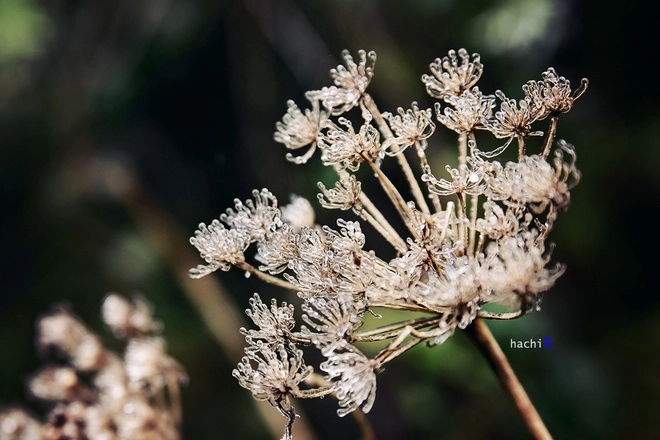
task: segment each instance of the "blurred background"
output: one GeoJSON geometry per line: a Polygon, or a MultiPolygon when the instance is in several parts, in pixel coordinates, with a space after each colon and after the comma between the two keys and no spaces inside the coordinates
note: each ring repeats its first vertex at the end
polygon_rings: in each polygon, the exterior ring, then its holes
{"type": "MultiPolygon", "coordinates": [[[[272,140],[275,122],[282,118],[289,98],[304,106],[303,92],[330,84],[328,70],[339,63],[341,50],[375,49],[379,56],[370,90],[382,110],[393,111],[416,100],[424,108],[432,105],[419,78],[434,59],[461,47],[481,54],[485,69],[479,88],[488,93],[500,88],[512,98],[522,98],[520,86],[552,65],[576,87],[584,76],[591,85],[570,114],[559,120],[558,136],[576,145],[583,180],[573,192],[571,209],[560,217],[551,238],[557,245],[553,259],[566,263],[569,270],[545,296],[542,311],[513,322],[489,323],[555,438],[607,439],[654,437],[660,384],[660,312],[654,280],[658,234],[644,225],[659,219],[660,117],[657,88],[651,84],[657,37],[650,14],[641,2],[558,0],[512,0],[460,2],[452,0],[383,1],[369,0],[146,0],[140,1],[0,0],[0,171],[2,292],[0,298],[0,403],[23,403],[38,413],[44,408],[25,397],[24,380],[43,362],[34,349],[34,320],[57,304],[66,304],[112,345],[111,336],[100,324],[99,307],[107,292],[144,293],[164,325],[170,353],[183,364],[192,380],[183,391],[184,439],[279,439],[268,429],[249,394],[230,375],[244,342],[238,332],[250,295],[258,290],[264,299],[295,301],[288,293],[273,289],[234,270],[199,281],[188,281],[185,270],[201,262],[188,241],[200,221],[209,222],[239,199],[247,199],[252,189],[267,187],[284,203],[292,192],[315,200],[316,182],[326,177],[319,164],[298,167],[286,161],[284,148],[272,140]],[[550,350],[511,350],[509,340],[547,337],[554,342],[550,350]]],[[[433,349],[420,347],[388,366],[379,377],[377,400],[368,417],[378,439],[528,439],[518,414],[480,355],[462,333],[445,344],[433,349]]],[[[353,418],[337,418],[334,399],[298,403],[308,430],[319,439],[360,437],[353,418]]],[[[433,146],[438,161],[455,154],[454,137],[439,126],[433,146]]],[[[332,224],[335,213],[317,212],[319,222],[332,224]]],[[[379,249],[378,241],[367,241],[367,248],[379,249]]],[[[285,421],[275,413],[276,425],[285,421]]]]}

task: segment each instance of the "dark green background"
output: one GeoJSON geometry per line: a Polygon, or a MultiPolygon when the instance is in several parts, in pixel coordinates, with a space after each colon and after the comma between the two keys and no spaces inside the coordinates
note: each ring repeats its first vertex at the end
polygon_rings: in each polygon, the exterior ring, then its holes
{"type": "MultiPolygon", "coordinates": [[[[25,402],[23,380],[43,362],[34,351],[34,320],[54,304],[64,301],[93,328],[103,333],[97,310],[106,292],[145,293],[164,324],[171,354],[183,363],[192,380],[183,393],[185,439],[269,439],[252,407],[251,396],[230,376],[233,368],[187,298],[158,245],[183,246],[200,221],[209,222],[232,204],[233,197],[247,198],[253,188],[269,187],[284,203],[292,191],[314,199],[316,180],[332,184],[317,164],[298,168],[284,159],[285,149],[271,139],[275,124],[285,112],[287,98],[302,102],[303,92],[330,84],[327,71],[338,63],[341,50],[374,49],[379,56],[370,90],[383,110],[392,111],[416,99],[424,107],[432,105],[419,79],[433,59],[459,47],[481,54],[486,69],[479,87],[490,94],[499,87],[510,97],[521,98],[520,86],[552,65],[576,86],[582,76],[591,79],[589,90],[559,124],[558,136],[576,145],[583,181],[573,192],[572,209],[560,217],[551,239],[558,244],[553,257],[569,265],[566,273],[544,299],[542,311],[512,323],[492,323],[493,329],[555,438],[652,438],[660,393],[659,313],[656,288],[660,126],[656,78],[657,24],[642,2],[546,0],[455,1],[174,0],[126,1],[0,0],[0,188],[2,245],[0,315],[0,403],[25,402]],[[134,214],[105,188],[102,179],[106,164],[121,164],[134,172],[150,203],[182,231],[159,243],[150,239],[134,214]],[[516,351],[505,347],[510,339],[536,339],[548,335],[554,340],[552,350],[516,351]]],[[[440,348],[416,350],[389,366],[379,378],[378,397],[369,418],[379,439],[522,439],[528,437],[515,410],[468,339],[461,333],[440,348]]],[[[338,419],[332,398],[301,405],[319,438],[358,438],[352,418],[338,419]]],[[[233,271],[217,275],[242,310],[256,289],[267,298],[281,293],[233,271]]],[[[439,159],[452,153],[453,137],[446,132],[435,137],[439,159]]],[[[320,221],[331,222],[332,215],[319,212],[320,221]]]]}

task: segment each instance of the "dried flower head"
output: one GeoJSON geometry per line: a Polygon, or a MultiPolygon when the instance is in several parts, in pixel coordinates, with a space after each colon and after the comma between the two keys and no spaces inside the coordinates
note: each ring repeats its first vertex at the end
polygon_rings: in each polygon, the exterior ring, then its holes
{"type": "Polygon", "coordinates": [[[325,87],[318,91],[309,92],[311,96],[323,103],[323,106],[329,111],[332,116],[337,116],[348,111],[360,103],[360,99],[364,95],[374,73],[374,68],[376,60],[376,53],[372,51],[368,52],[362,50],[358,52],[359,61],[356,63],[348,51],[342,51],[342,57],[345,61],[345,65],[340,65],[330,71],[330,74],[334,81],[335,86],[325,87]]]}
{"type": "Polygon", "coordinates": [[[420,109],[416,102],[408,109],[399,108],[396,113],[382,113],[366,89],[374,74],[375,53],[360,51],[357,63],[344,51],[344,64],[330,71],[335,85],[307,93],[313,109],[303,114],[291,101],[282,122],[276,125],[275,139],[291,150],[313,145],[296,163],[308,161],[316,145],[321,151],[321,162],[338,176],[332,189],[319,182],[318,201],[323,208],[352,212],[358,220],[337,219],[336,228],[298,221],[309,209],[278,208],[277,199],[266,190],[254,191],[255,200],[240,204],[207,227],[202,223],[191,240],[208,264],[190,271],[194,278],[234,266],[262,279],[297,292],[303,304],[299,330],[292,305],[264,304],[256,293],[247,312],[257,329],[240,329],[248,344],[244,357],[233,374],[257,399],[271,402],[288,420],[284,438],[289,440],[294,417],[293,398],[310,398],[333,394],[338,401],[340,417],[359,408],[368,413],[375,401],[377,376],[386,364],[423,341],[430,346],[441,344],[459,329],[466,329],[479,318],[511,319],[528,313],[564,271],[564,266],[550,262],[552,246],[545,242],[559,214],[569,206],[571,189],[580,179],[573,148],[560,140],[550,163],[548,159],[556,133],[558,114],[569,110],[578,94],[571,95],[568,82],[551,69],[544,73],[542,82],[528,82],[523,100],[508,99],[501,91],[486,96],[475,86],[483,70],[479,55],[460,50],[430,64],[431,74],[421,77],[429,94],[447,104],[441,112],[440,102],[435,104],[437,120],[458,135],[458,165],[445,165],[446,176],[439,175],[425,155],[433,149],[432,136],[435,132],[431,109],[420,109]],[[358,170],[367,167],[387,198],[389,211],[383,210],[365,194],[358,170]],[[388,310],[405,310],[421,316],[365,329],[364,314],[371,313],[377,320],[388,310]],[[393,247],[394,257],[385,258],[368,249],[364,224],[393,247]],[[549,131],[537,154],[526,154],[532,137],[543,134],[534,127],[547,115],[552,115],[549,131]],[[304,360],[300,345],[314,346],[324,359],[317,368],[326,374],[321,378],[304,360]],[[474,131],[481,130],[496,139],[509,138],[504,144],[488,152],[480,150],[474,131]],[[502,163],[497,160],[514,138],[518,143],[518,160],[502,163]],[[387,341],[385,348],[368,356],[356,344],[387,341]],[[510,313],[495,313],[487,310],[489,302],[509,306],[510,313]],[[401,176],[391,177],[397,168],[382,166],[387,157],[395,157],[401,176]],[[255,244],[257,267],[246,256],[246,248],[255,244]],[[362,110],[353,120],[342,114],[357,106],[362,110]],[[496,96],[501,102],[499,110],[493,113],[496,96]],[[420,162],[415,168],[407,161],[411,158],[420,162]],[[394,220],[385,212],[397,213],[394,220]],[[306,377],[312,380],[300,387],[306,377]]]}
{"type": "Polygon", "coordinates": [[[390,138],[383,142],[382,149],[387,155],[394,156],[402,152],[410,146],[415,146],[418,151],[424,151],[428,145],[428,140],[433,134],[435,130],[435,125],[431,120],[432,111],[429,109],[420,110],[417,103],[413,102],[411,108],[405,111],[400,106],[397,110],[398,115],[394,115],[390,113],[383,113],[383,117],[387,120],[395,136],[390,138]]]}
{"type": "Polygon", "coordinates": [[[423,75],[422,80],[429,95],[437,99],[444,99],[448,97],[458,96],[475,85],[480,78],[483,72],[483,66],[480,61],[480,54],[474,54],[471,57],[466,50],[461,48],[458,52],[450,50],[447,57],[439,58],[429,65],[432,75],[423,75]]]}
{"type": "Polygon", "coordinates": [[[483,121],[491,118],[493,113],[492,110],[495,105],[495,97],[490,95],[486,96],[480,91],[478,87],[474,87],[457,96],[450,96],[444,99],[452,107],[445,107],[442,113],[440,103],[436,103],[435,107],[438,121],[448,128],[460,134],[466,134],[470,133],[476,129],[483,128],[483,121]]]}
{"type": "Polygon", "coordinates": [[[287,102],[288,109],[281,122],[276,123],[277,130],[274,136],[275,141],[284,144],[287,149],[295,150],[308,146],[310,146],[309,150],[301,156],[294,156],[290,153],[287,154],[287,159],[297,164],[303,164],[308,161],[314,153],[322,125],[327,118],[326,112],[321,110],[317,99],[311,99],[315,95],[308,93],[307,95],[312,103],[312,109],[306,109],[304,115],[300,110],[293,100],[287,102]]]}
{"type": "Polygon", "coordinates": [[[525,98],[532,106],[543,108],[541,119],[551,115],[555,116],[562,113],[566,113],[571,110],[575,100],[585,92],[588,85],[588,81],[583,79],[579,88],[574,94],[571,89],[570,81],[556,73],[555,69],[551,67],[542,74],[542,81],[530,81],[522,87],[525,94],[525,98]]]}

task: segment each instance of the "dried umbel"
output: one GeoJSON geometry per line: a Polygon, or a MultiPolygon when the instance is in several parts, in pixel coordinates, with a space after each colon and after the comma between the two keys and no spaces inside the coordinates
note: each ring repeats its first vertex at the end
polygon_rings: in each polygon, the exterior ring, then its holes
{"type": "Polygon", "coordinates": [[[524,97],[516,102],[499,91],[486,96],[476,85],[483,71],[479,55],[460,50],[430,63],[431,73],[421,78],[429,94],[436,99],[435,112],[412,103],[409,109],[399,108],[396,113],[382,113],[366,90],[374,75],[375,53],[360,51],[356,60],[344,51],[344,65],[330,71],[336,85],[305,94],[312,108],[302,111],[290,100],[286,115],[276,125],[275,140],[290,150],[307,149],[303,156],[286,156],[297,165],[307,162],[318,148],[322,163],[336,172],[337,182],[331,189],[320,183],[319,203],[325,208],[352,212],[358,218],[337,220],[338,228],[310,225],[308,203],[297,221],[292,215],[298,208],[279,208],[277,198],[267,190],[254,191],[252,200],[240,202],[208,226],[202,223],[191,240],[207,263],[191,270],[193,278],[235,266],[266,281],[296,291],[303,301],[301,318],[296,322],[292,305],[264,304],[256,293],[247,312],[258,330],[241,330],[249,345],[233,376],[259,400],[267,400],[289,419],[284,437],[289,439],[295,414],[291,398],[309,398],[332,394],[338,399],[340,417],[359,408],[367,413],[375,400],[376,377],[384,365],[424,340],[429,345],[441,344],[459,328],[464,329],[477,318],[510,319],[527,314],[564,271],[564,266],[552,263],[547,238],[559,213],[568,208],[571,190],[580,180],[574,148],[564,141],[554,142],[558,117],[569,110],[588,85],[585,79],[576,91],[550,67],[539,81],[530,81],[523,87],[524,97]],[[458,163],[433,170],[426,155],[434,147],[435,120],[457,134],[458,163]],[[362,166],[370,169],[402,221],[390,222],[363,191],[357,172],[362,166]],[[370,329],[362,328],[366,312],[378,317],[379,308],[419,312],[419,317],[370,329]],[[367,249],[362,223],[366,222],[393,247],[397,257],[386,260],[367,249]],[[380,165],[387,156],[395,158],[409,186],[398,189],[380,165]],[[325,359],[317,368],[325,374],[322,379],[305,363],[301,346],[315,346],[325,359]],[[499,147],[485,152],[477,143],[476,131],[490,133],[495,140],[504,138],[499,147]],[[355,344],[387,340],[390,344],[369,358],[355,344]],[[503,163],[497,160],[515,139],[518,158],[503,163]],[[548,134],[532,149],[531,137],[544,135],[536,125],[550,117],[548,134]],[[482,308],[490,302],[510,307],[507,313],[495,313],[482,308]],[[359,106],[361,120],[349,120],[346,112],[359,106]],[[403,223],[405,231],[392,226],[403,223]],[[555,144],[552,160],[547,159],[555,144]]]}
{"type": "Polygon", "coordinates": [[[104,322],[119,339],[125,340],[126,346],[123,356],[106,349],[98,336],[91,332],[82,322],[66,309],[58,308],[40,318],[37,323],[37,346],[44,355],[51,354],[65,363],[51,364],[39,369],[28,381],[28,390],[33,397],[51,407],[44,422],[39,421],[20,408],[12,408],[0,412],[0,439],[25,440],[50,440],[73,439],[116,440],[124,439],[147,440],[178,440],[181,414],[179,399],[179,384],[187,382],[187,376],[180,364],[165,352],[165,339],[158,333],[162,326],[153,320],[150,306],[140,296],[131,301],[117,294],[109,294],[102,305],[102,315],[104,322]]]}

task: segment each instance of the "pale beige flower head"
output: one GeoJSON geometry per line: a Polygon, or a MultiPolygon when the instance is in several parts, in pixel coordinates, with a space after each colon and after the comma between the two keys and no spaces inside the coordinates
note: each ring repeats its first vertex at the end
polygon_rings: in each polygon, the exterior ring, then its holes
{"type": "Polygon", "coordinates": [[[432,113],[430,109],[420,110],[417,103],[413,102],[410,109],[406,110],[400,107],[397,110],[398,115],[394,115],[390,113],[383,113],[383,117],[387,120],[395,136],[384,141],[382,147],[384,153],[390,156],[394,156],[401,153],[410,146],[415,146],[421,155],[428,145],[428,140],[433,134],[435,130],[435,125],[431,120],[432,113]]]}
{"type": "Polygon", "coordinates": [[[522,87],[525,94],[525,99],[532,105],[543,108],[541,119],[547,116],[554,116],[563,113],[569,112],[572,108],[575,100],[579,98],[586,90],[588,86],[588,79],[582,79],[580,86],[573,94],[571,88],[570,81],[564,77],[560,76],[556,73],[555,69],[551,67],[543,73],[541,81],[530,81],[522,87]]]}
{"type": "Polygon", "coordinates": [[[469,133],[478,128],[483,128],[483,121],[491,118],[493,113],[492,110],[495,105],[495,98],[491,95],[484,95],[476,86],[466,90],[461,94],[457,96],[448,96],[445,100],[450,106],[445,107],[442,113],[440,103],[435,103],[435,108],[438,121],[448,128],[460,134],[464,134],[469,133]]]}
{"type": "Polygon", "coordinates": [[[376,59],[376,53],[372,51],[368,52],[362,50],[358,51],[359,60],[357,64],[353,58],[347,50],[341,52],[346,65],[340,65],[330,71],[330,74],[334,81],[335,86],[325,87],[318,91],[309,92],[317,99],[320,100],[331,115],[337,116],[355,107],[359,103],[361,98],[365,93],[368,86],[373,76],[376,59]]]}
{"type": "Polygon", "coordinates": [[[483,71],[483,66],[480,61],[480,55],[475,53],[470,56],[465,49],[459,49],[458,54],[455,50],[450,50],[447,57],[439,58],[429,65],[432,75],[424,74],[422,79],[430,96],[439,99],[443,99],[453,96],[458,96],[475,85],[480,78],[483,71]]]}
{"type": "Polygon", "coordinates": [[[297,150],[309,146],[309,149],[302,156],[294,156],[290,153],[287,153],[286,159],[298,164],[304,164],[311,158],[316,148],[316,145],[323,121],[327,119],[327,113],[320,109],[319,102],[310,92],[305,95],[312,104],[312,109],[306,109],[304,113],[299,109],[295,102],[291,100],[287,101],[288,109],[281,122],[276,123],[276,131],[274,135],[274,140],[283,144],[288,150],[297,150]]]}

